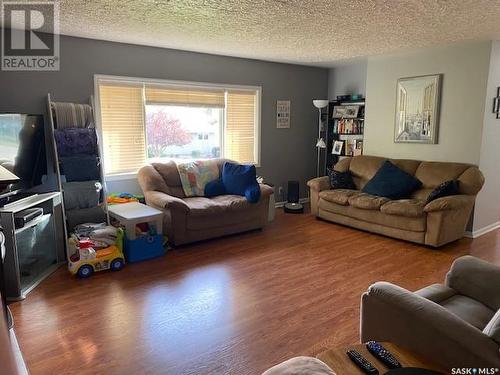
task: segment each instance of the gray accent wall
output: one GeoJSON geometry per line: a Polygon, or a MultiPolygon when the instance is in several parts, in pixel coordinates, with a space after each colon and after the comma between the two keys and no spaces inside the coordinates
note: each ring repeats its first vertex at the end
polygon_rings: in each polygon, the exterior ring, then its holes
{"type": "MultiPolygon", "coordinates": [[[[257,171],[267,181],[286,188],[287,180],[299,180],[301,184],[301,196],[306,196],[305,182],[316,175],[316,151],[315,147],[317,118],[317,111],[312,104],[312,99],[328,97],[328,69],[221,56],[71,37],[61,35],[61,68],[59,72],[0,72],[0,112],[46,113],[46,96],[49,92],[56,101],[86,102],[93,93],[93,75],[100,74],[215,83],[262,86],[261,129],[261,166],[257,171]],[[291,129],[276,129],[276,100],[291,100],[291,129]]],[[[108,191],[137,189],[137,185],[133,180],[108,183],[108,191]]]]}

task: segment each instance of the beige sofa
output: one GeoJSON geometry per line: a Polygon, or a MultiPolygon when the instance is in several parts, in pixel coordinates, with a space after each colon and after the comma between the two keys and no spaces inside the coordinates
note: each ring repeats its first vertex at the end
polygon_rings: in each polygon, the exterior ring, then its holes
{"type": "MultiPolygon", "coordinates": [[[[138,181],[144,193],[145,199],[147,204],[164,212],[164,231],[168,236],[171,243],[175,245],[179,245],[202,240],[262,228],[268,223],[269,197],[273,192],[272,188],[266,185],[261,185],[261,198],[256,204],[247,203],[245,197],[233,195],[223,195],[211,198],[199,197],[185,197],[177,168],[174,162],[167,163],[155,163],[141,168],[138,173],[138,181]]],[[[226,160],[222,159],[215,160],[220,169],[226,160]]]]}
{"type": "Polygon", "coordinates": [[[422,188],[412,194],[411,199],[397,200],[392,201],[385,198],[368,195],[360,191],[387,159],[378,157],[364,155],[344,159],[335,165],[335,170],[343,172],[350,171],[357,190],[348,190],[344,189],[330,190],[329,177],[320,177],[309,181],[311,206],[311,213],[320,218],[364,230],[422,244],[438,247],[463,237],[465,229],[470,217],[474,205],[475,197],[484,184],[484,177],[476,166],[458,163],[418,161],[414,160],[389,159],[394,164],[422,181],[422,188]],[[427,204],[425,202],[430,192],[441,183],[453,179],[459,180],[460,194],[436,199],[427,204]]]}
{"type": "Polygon", "coordinates": [[[448,370],[453,367],[457,368],[468,367],[500,367],[500,267],[470,256],[464,256],[454,262],[446,278],[445,285],[434,284],[413,293],[395,285],[385,282],[374,283],[362,297],[361,306],[361,342],[374,340],[381,341],[389,341],[408,349],[416,354],[443,366],[448,370]]]}

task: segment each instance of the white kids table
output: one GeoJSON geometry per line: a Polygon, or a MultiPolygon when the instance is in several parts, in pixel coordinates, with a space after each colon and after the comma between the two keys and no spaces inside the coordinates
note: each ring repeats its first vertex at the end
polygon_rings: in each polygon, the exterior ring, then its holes
{"type": "Polygon", "coordinates": [[[137,202],[128,202],[130,203],[117,204],[108,206],[109,215],[118,220],[121,224],[125,226],[127,237],[130,241],[136,239],[136,225],[142,223],[150,223],[155,225],[157,234],[162,235],[163,219],[163,213],[159,210],[137,202]]]}

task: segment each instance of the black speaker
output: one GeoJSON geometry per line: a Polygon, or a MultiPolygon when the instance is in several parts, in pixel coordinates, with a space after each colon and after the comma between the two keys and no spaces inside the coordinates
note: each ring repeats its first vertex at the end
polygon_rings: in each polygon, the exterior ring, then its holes
{"type": "Polygon", "coordinates": [[[299,182],[297,181],[289,181],[288,184],[287,197],[287,201],[290,203],[298,203],[299,201],[299,182]]]}
{"type": "Polygon", "coordinates": [[[299,203],[299,181],[289,181],[288,184],[287,198],[287,202],[284,206],[284,211],[287,213],[292,213],[296,214],[299,213],[303,213],[304,211],[303,205],[299,203]]]}

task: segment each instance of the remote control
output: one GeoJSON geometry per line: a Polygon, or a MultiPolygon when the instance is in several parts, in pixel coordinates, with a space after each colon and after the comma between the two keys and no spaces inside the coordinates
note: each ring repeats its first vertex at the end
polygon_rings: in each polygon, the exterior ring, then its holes
{"type": "Polygon", "coordinates": [[[358,352],[355,350],[350,350],[346,352],[346,353],[353,362],[364,372],[369,375],[378,375],[379,371],[367,360],[358,352]]]}
{"type": "Polygon", "coordinates": [[[399,361],[386,349],[379,343],[375,341],[368,341],[366,345],[369,352],[377,358],[389,368],[391,369],[403,367],[402,366],[399,361]]]}

